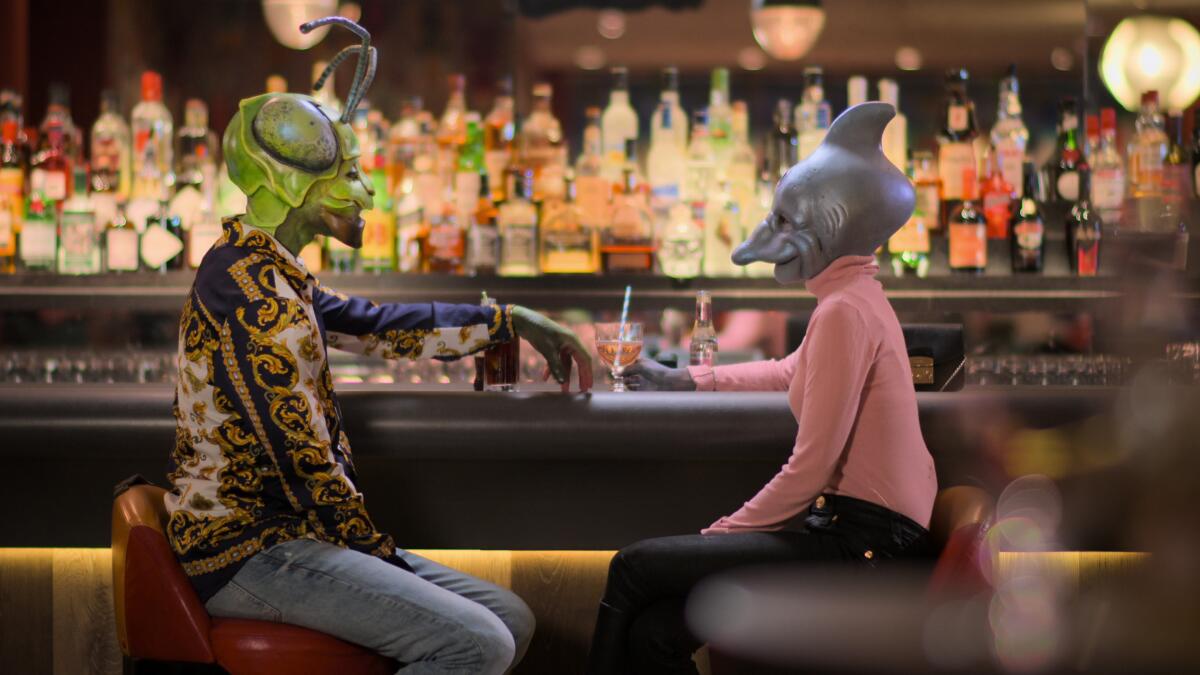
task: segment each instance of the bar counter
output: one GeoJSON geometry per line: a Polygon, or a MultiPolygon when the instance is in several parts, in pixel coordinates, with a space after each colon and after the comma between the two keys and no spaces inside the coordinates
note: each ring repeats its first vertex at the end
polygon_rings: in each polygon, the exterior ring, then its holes
{"type": "MultiPolygon", "coordinates": [[[[600,393],[564,395],[546,392],[497,394],[392,385],[340,385],[343,416],[367,504],[377,524],[408,548],[613,549],[643,537],[693,532],[738,507],[775,473],[791,452],[796,426],[783,393],[600,393]]],[[[170,385],[24,385],[0,385],[0,458],[9,469],[8,501],[16,507],[0,530],[0,546],[106,546],[113,484],[137,472],[161,486],[175,433],[170,385]]],[[[918,393],[923,432],[937,463],[940,484],[1002,485],[1003,463],[977,422],[985,416],[1012,429],[1066,426],[1110,409],[1117,399],[1116,388],[971,388],[958,393],[918,393]]],[[[1087,544],[1113,546],[1085,524],[1076,524],[1087,544]]],[[[1069,486],[1064,491],[1066,521],[1073,520],[1069,486]]],[[[1077,518],[1095,521],[1098,514],[1081,508],[1077,518]]]]}

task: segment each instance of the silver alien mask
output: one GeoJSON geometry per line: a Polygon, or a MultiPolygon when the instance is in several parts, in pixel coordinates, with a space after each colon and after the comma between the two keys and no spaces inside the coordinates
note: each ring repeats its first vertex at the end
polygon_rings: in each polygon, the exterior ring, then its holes
{"type": "Polygon", "coordinates": [[[881,148],[882,133],[896,112],[889,103],[869,102],[851,107],[836,118],[821,145],[808,157],[788,170],[776,187],[772,210],[731,256],[739,266],[758,261],[775,263],[775,280],[786,284],[815,277],[836,259],[848,255],[870,255],[904,224],[913,212],[915,196],[910,180],[884,157],[881,148]]]}

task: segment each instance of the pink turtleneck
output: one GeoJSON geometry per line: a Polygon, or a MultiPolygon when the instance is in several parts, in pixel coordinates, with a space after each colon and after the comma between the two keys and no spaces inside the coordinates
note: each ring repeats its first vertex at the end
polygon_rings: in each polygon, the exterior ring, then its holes
{"type": "Polygon", "coordinates": [[[844,495],[881,505],[927,527],[937,489],[934,465],[922,438],[908,357],[900,325],[875,276],[879,268],[870,256],[843,256],[805,284],[818,300],[801,347],[784,359],[725,366],[688,368],[700,391],[788,391],[789,405],[799,425],[793,453],[774,478],[737,512],[716,521],[703,534],[779,530],[823,492],[844,495]]]}

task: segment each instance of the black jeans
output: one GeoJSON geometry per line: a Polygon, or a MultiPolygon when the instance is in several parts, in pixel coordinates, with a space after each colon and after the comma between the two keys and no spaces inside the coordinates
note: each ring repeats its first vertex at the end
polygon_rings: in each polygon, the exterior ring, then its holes
{"type": "Polygon", "coordinates": [[[927,530],[909,519],[877,505],[852,498],[822,494],[808,511],[804,531],[760,532],[714,535],[685,535],[644,540],[620,550],[612,561],[587,668],[590,675],[657,675],[678,673],[692,675],[698,672],[690,657],[702,644],[688,631],[684,618],[684,604],[689,593],[703,578],[743,566],[778,563],[851,561],[872,566],[886,560],[907,557],[922,550],[927,530]]]}

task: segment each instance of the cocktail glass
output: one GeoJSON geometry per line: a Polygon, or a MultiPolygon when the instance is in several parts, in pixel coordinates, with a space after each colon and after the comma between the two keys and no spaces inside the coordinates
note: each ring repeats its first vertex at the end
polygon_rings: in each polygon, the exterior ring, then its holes
{"type": "Polygon", "coordinates": [[[639,358],[643,345],[643,332],[641,323],[628,322],[624,323],[599,323],[595,325],[597,351],[601,360],[609,369],[613,379],[612,392],[627,392],[623,376],[624,369],[639,358]]]}

